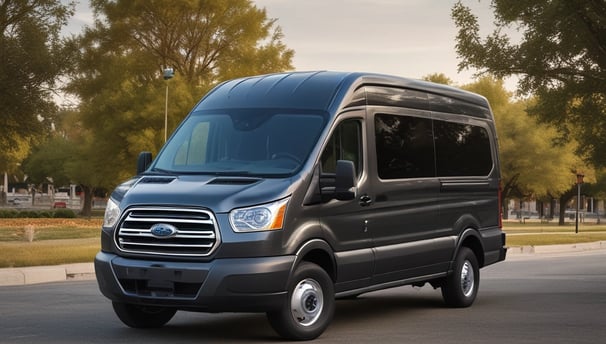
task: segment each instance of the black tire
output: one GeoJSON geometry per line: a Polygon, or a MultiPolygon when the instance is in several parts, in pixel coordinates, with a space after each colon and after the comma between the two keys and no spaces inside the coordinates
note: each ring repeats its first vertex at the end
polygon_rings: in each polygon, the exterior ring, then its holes
{"type": "Polygon", "coordinates": [[[284,338],[292,340],[312,340],[321,335],[330,323],[334,315],[335,303],[333,282],[327,273],[322,268],[315,264],[303,261],[296,269],[288,282],[288,301],[277,311],[267,313],[268,320],[276,332],[284,338]]]}
{"type": "Polygon", "coordinates": [[[477,295],[479,286],[479,279],[480,275],[478,262],[476,257],[472,250],[466,247],[461,247],[457,255],[454,268],[452,272],[445,280],[441,288],[443,298],[447,306],[459,308],[468,307],[472,305],[477,295]]]}
{"type": "Polygon", "coordinates": [[[176,313],[176,309],[160,307],[149,307],[117,302],[112,302],[113,309],[120,320],[129,327],[136,328],[156,328],[161,327],[171,320],[176,313]]]}

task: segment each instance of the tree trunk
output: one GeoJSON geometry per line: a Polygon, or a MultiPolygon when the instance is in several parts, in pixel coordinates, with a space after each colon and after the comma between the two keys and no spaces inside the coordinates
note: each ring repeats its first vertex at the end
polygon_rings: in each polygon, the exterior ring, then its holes
{"type": "Polygon", "coordinates": [[[599,212],[600,206],[600,199],[597,199],[596,201],[597,205],[597,209],[595,209],[595,211],[597,215],[597,224],[600,224],[601,223],[600,216],[600,210],[599,212]]]}
{"type": "Polygon", "coordinates": [[[560,227],[561,226],[565,225],[565,215],[566,205],[576,194],[576,185],[573,185],[571,188],[562,195],[561,196],[559,200],[560,202],[559,223],[560,227]]]}
{"type": "Polygon", "coordinates": [[[81,185],[81,187],[83,191],[84,197],[84,201],[83,206],[81,212],[81,216],[86,217],[90,217],[92,213],[92,203],[94,191],[94,188],[87,185],[81,185]]]}
{"type": "Polygon", "coordinates": [[[568,200],[563,197],[565,196],[561,196],[559,201],[560,203],[559,216],[559,220],[558,224],[561,226],[565,225],[565,216],[566,204],[568,200]]]}

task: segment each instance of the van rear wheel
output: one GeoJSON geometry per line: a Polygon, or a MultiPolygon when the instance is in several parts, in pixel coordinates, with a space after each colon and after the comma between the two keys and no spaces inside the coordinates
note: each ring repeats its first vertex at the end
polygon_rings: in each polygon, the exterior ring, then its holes
{"type": "Polygon", "coordinates": [[[453,272],[446,278],[444,283],[441,288],[443,298],[446,304],[451,307],[469,307],[474,301],[477,295],[479,284],[479,266],[475,255],[472,250],[466,247],[461,247],[457,255],[453,272]]]}
{"type": "Polygon", "coordinates": [[[314,339],[321,335],[328,326],[332,319],[335,307],[334,288],[333,282],[325,270],[315,264],[303,261],[296,269],[288,282],[288,300],[279,310],[266,313],[270,324],[279,335],[287,339],[296,340],[309,340],[314,339]]]}
{"type": "Polygon", "coordinates": [[[162,326],[172,319],[176,312],[176,309],[160,307],[153,307],[130,304],[118,302],[112,302],[113,309],[120,320],[129,327],[136,328],[157,328],[162,326]]]}

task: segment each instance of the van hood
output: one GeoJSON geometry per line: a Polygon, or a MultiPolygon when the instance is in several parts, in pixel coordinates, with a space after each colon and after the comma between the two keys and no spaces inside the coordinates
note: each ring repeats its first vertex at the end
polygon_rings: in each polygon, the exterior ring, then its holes
{"type": "Polygon", "coordinates": [[[274,201],[288,196],[291,192],[292,178],[272,178],[232,177],[200,175],[170,176],[145,175],[132,179],[117,187],[112,194],[112,198],[119,202],[121,210],[131,206],[152,205],[157,206],[202,207],[207,208],[216,213],[226,213],[236,208],[251,206],[274,201]]]}

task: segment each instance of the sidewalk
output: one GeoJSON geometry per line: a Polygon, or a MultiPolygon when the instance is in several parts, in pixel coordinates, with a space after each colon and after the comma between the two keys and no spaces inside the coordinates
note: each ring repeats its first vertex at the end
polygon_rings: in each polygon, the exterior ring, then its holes
{"type": "Polygon", "coordinates": [[[73,264],[50,266],[24,267],[18,268],[4,268],[0,269],[0,286],[6,286],[25,285],[41,283],[57,282],[69,280],[91,280],[95,279],[94,267],[93,263],[78,263],[73,264]]]}
{"type": "MultiPolygon", "coordinates": [[[[0,286],[13,286],[65,281],[70,280],[95,280],[94,266],[92,262],[52,266],[46,266],[15,268],[0,268],[0,286]]],[[[599,242],[557,245],[533,246],[525,246],[509,247],[507,256],[516,255],[545,254],[580,252],[595,250],[602,250],[606,249],[606,241],[599,241],[599,242]]]]}

